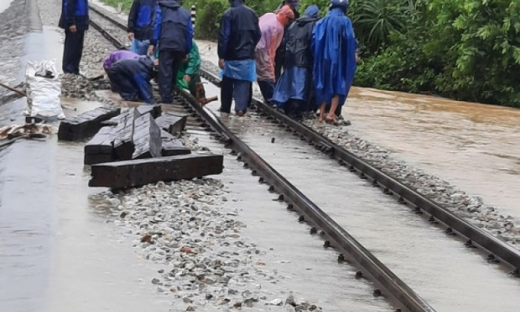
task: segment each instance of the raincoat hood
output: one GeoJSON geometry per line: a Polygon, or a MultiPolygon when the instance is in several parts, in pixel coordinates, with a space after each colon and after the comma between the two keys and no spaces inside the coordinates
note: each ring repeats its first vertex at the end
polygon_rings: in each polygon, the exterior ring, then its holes
{"type": "Polygon", "coordinates": [[[181,7],[181,6],[178,1],[174,0],[167,0],[165,1],[159,1],[159,5],[165,7],[167,7],[171,9],[175,10],[181,7]]]}
{"type": "Polygon", "coordinates": [[[277,15],[277,19],[282,25],[286,25],[288,19],[290,20],[294,20],[295,16],[294,17],[294,13],[291,8],[287,6],[284,6],[277,12],[276,17],[277,15]]]}
{"type": "Polygon", "coordinates": [[[307,7],[304,13],[304,17],[309,17],[315,19],[319,18],[319,9],[317,5],[309,5],[311,6],[307,7]]]}
{"type": "Polygon", "coordinates": [[[331,0],[329,7],[330,10],[337,8],[341,9],[345,14],[349,6],[349,4],[348,0],[331,0]]]}

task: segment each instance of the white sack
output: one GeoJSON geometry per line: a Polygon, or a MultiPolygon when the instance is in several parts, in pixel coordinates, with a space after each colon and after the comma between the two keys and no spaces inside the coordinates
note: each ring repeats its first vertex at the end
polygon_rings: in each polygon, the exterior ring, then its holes
{"type": "Polygon", "coordinates": [[[58,71],[57,72],[54,60],[45,60],[47,61],[35,62],[28,62],[26,74],[27,107],[24,114],[28,116],[50,119],[55,118],[62,119],[66,118],[62,110],[60,101],[61,89],[61,80],[58,71]],[[45,78],[47,72],[51,73],[53,77],[51,78],[45,78]]]}

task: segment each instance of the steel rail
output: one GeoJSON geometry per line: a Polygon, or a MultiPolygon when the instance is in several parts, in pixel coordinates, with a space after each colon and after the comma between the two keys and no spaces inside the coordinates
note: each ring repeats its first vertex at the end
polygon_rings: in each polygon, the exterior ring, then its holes
{"type": "MultiPolygon", "coordinates": [[[[519,277],[520,259],[520,251],[489,233],[484,231],[431,200],[410,187],[378,169],[312,129],[293,119],[253,96],[253,106],[262,112],[272,117],[305,138],[312,144],[343,164],[349,166],[350,171],[358,173],[361,178],[368,179],[376,186],[381,186],[385,194],[398,196],[400,202],[411,204],[417,208],[426,212],[447,226],[446,233],[451,234],[458,233],[467,238],[466,246],[470,247],[476,244],[489,253],[488,260],[499,258],[513,268],[512,274],[519,277]]],[[[201,75],[214,84],[220,85],[220,78],[209,70],[201,66],[201,75]]],[[[434,218],[429,220],[433,222],[434,218]]]]}
{"type": "Polygon", "coordinates": [[[179,88],[180,93],[189,103],[194,110],[207,122],[213,130],[221,135],[231,149],[240,154],[237,159],[244,161],[244,166],[248,167],[261,176],[263,181],[271,185],[273,191],[283,194],[280,199],[290,203],[289,209],[299,209],[304,217],[299,220],[307,220],[321,229],[330,240],[326,242],[326,246],[332,245],[343,252],[340,258],[347,256],[358,267],[372,277],[374,282],[381,285],[389,294],[409,311],[436,311],[428,303],[417,294],[356,240],[344,229],[277,171],[221,122],[209,109],[200,106],[190,93],[179,88]]]}
{"type": "Polygon", "coordinates": [[[127,31],[127,26],[122,23],[123,22],[117,20],[106,14],[91,4],[89,4],[89,8],[94,12],[118,27],[123,30],[127,31]]]}
{"type": "Polygon", "coordinates": [[[187,105],[198,114],[207,125],[220,135],[222,141],[226,142],[227,146],[240,154],[237,159],[245,162],[244,167],[249,167],[265,181],[271,185],[272,190],[281,193],[280,199],[290,203],[288,208],[301,210],[302,215],[299,220],[306,220],[320,228],[329,240],[325,241],[325,246],[334,246],[344,253],[340,255],[340,259],[347,258],[361,270],[355,275],[359,277],[363,276],[371,278],[373,282],[383,288],[386,292],[382,293],[380,289],[375,289],[373,294],[385,296],[397,306],[402,306],[396,311],[427,312],[435,312],[433,308],[372,254],[331,218],[287,180],[221,122],[208,108],[201,106],[187,91],[177,88],[181,95],[187,101],[187,105]]]}

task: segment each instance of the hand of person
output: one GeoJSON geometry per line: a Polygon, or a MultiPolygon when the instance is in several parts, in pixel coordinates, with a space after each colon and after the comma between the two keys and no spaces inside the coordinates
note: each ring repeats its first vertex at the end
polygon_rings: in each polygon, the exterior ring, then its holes
{"type": "Polygon", "coordinates": [[[150,45],[148,49],[148,56],[152,56],[154,53],[154,46],[152,45],[150,45]]]}
{"type": "Polygon", "coordinates": [[[131,42],[134,38],[134,33],[133,32],[129,32],[128,34],[128,38],[131,42]]]}
{"type": "Polygon", "coordinates": [[[77,31],[76,25],[71,25],[69,28],[70,32],[72,33],[76,33],[77,31]]]}
{"type": "Polygon", "coordinates": [[[191,76],[190,75],[186,75],[185,74],[184,79],[187,83],[190,83],[191,79],[191,76]]]}
{"type": "Polygon", "coordinates": [[[224,69],[224,65],[225,63],[224,59],[219,59],[219,68],[224,69]]]}
{"type": "Polygon", "coordinates": [[[357,55],[356,53],[355,58],[356,63],[359,63],[360,62],[360,58],[358,54],[357,55]]]}

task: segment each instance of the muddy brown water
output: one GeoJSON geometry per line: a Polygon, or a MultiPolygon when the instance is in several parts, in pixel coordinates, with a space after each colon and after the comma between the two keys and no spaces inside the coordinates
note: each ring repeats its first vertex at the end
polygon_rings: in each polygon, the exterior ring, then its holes
{"type": "Polygon", "coordinates": [[[406,161],[430,174],[438,176],[470,194],[481,196],[486,204],[498,207],[502,214],[520,218],[520,194],[514,186],[520,182],[520,109],[455,101],[434,97],[367,89],[353,88],[343,112],[345,117],[353,122],[348,132],[393,151],[395,156],[406,161]]]}
{"type": "MultiPolygon", "coordinates": [[[[271,122],[259,117],[253,113],[247,118],[238,118],[224,114],[220,119],[225,123],[260,155],[349,232],[413,289],[439,311],[514,311],[520,307],[520,280],[508,276],[502,267],[488,264],[482,255],[467,249],[461,242],[445,235],[443,231],[430,224],[410,211],[406,206],[400,205],[392,198],[382,195],[381,191],[359,178],[295,136],[279,128],[271,122]],[[275,137],[275,144],[271,143],[275,137]]],[[[217,94],[219,90],[212,85],[206,85],[207,96],[217,94]]],[[[218,114],[219,103],[211,103],[208,107],[218,114]]]]}

